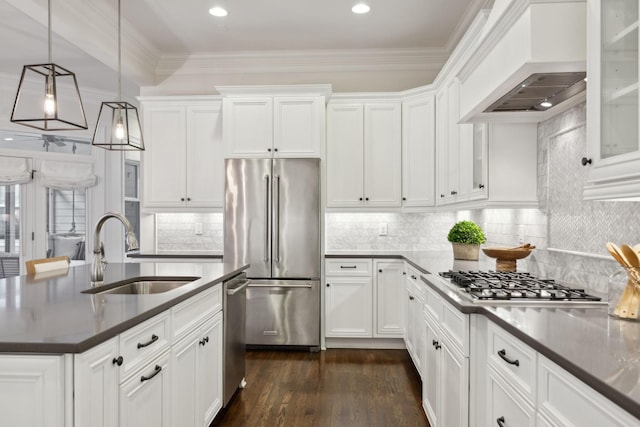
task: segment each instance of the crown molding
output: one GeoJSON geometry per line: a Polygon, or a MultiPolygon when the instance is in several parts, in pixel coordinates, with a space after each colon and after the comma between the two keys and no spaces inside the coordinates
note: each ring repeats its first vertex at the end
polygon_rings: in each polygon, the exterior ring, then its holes
{"type": "Polygon", "coordinates": [[[155,71],[158,78],[175,75],[201,75],[239,73],[315,72],[321,71],[326,72],[382,71],[407,70],[439,70],[448,59],[449,53],[443,49],[373,49],[369,50],[332,50],[296,51],[239,52],[219,54],[215,53],[199,53],[188,55],[166,55],[161,58],[155,71]]]}

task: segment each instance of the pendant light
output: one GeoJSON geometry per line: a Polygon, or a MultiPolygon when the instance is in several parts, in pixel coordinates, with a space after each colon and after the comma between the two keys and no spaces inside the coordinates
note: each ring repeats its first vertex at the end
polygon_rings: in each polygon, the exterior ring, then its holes
{"type": "Polygon", "coordinates": [[[121,151],[140,150],[144,150],[144,145],[138,112],[135,106],[127,102],[122,101],[121,44],[121,0],[118,0],[118,101],[112,102],[102,102],[96,127],[91,144],[109,150],[121,151]]]}
{"type": "Polygon", "coordinates": [[[87,129],[87,124],[80,94],[74,73],[52,62],[51,0],[48,0],[48,64],[24,65],[10,120],[11,122],[46,131],[53,131],[87,129]]]}

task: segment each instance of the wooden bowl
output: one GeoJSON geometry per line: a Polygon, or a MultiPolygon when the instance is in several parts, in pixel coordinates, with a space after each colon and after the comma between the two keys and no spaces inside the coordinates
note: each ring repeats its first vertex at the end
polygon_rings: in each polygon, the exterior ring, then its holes
{"type": "Polygon", "coordinates": [[[517,271],[517,265],[516,260],[526,258],[531,252],[534,247],[523,247],[519,248],[482,248],[483,252],[488,256],[496,259],[496,270],[499,271],[513,272],[517,271]]]}
{"type": "Polygon", "coordinates": [[[515,249],[511,248],[481,248],[482,250],[487,256],[501,260],[516,260],[526,258],[530,254],[532,250],[527,248],[519,248],[515,249]]]}

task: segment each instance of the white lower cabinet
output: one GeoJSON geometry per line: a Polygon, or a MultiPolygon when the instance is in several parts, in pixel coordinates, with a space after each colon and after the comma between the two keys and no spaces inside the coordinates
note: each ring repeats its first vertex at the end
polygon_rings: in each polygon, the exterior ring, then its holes
{"type": "Polygon", "coordinates": [[[175,345],[172,350],[173,392],[173,426],[196,427],[205,427],[209,425],[222,406],[222,381],[221,377],[222,369],[222,312],[214,317],[210,318],[202,326],[175,345]]]}
{"type": "Polygon", "coordinates": [[[423,373],[423,368],[425,353],[425,323],[423,315],[424,299],[423,291],[424,287],[418,283],[419,279],[419,272],[407,264],[405,278],[405,297],[406,315],[405,320],[406,324],[405,335],[405,345],[411,357],[415,367],[422,378],[423,373]]]}
{"type": "Polygon", "coordinates": [[[71,425],[71,420],[65,420],[65,381],[64,356],[46,355],[1,355],[0,360],[0,425],[15,427],[60,427],[71,425]]]}
{"type": "Polygon", "coordinates": [[[372,337],[372,279],[368,277],[327,277],[325,291],[325,336],[346,338],[359,337],[372,337]]]}
{"type": "Polygon", "coordinates": [[[483,320],[475,332],[479,336],[477,348],[474,348],[474,368],[487,370],[483,375],[474,375],[479,379],[472,389],[475,415],[477,419],[473,425],[484,427],[502,426],[575,427],[623,427],[640,426],[640,421],[596,391],[491,321],[483,320]]]}
{"type": "Polygon", "coordinates": [[[489,367],[487,376],[488,380],[487,389],[487,394],[488,404],[487,415],[488,419],[484,420],[487,426],[514,427],[534,427],[536,422],[535,413],[535,409],[528,403],[524,399],[520,398],[517,392],[507,384],[493,368],[489,367]]]}
{"type": "Polygon", "coordinates": [[[171,393],[172,391],[170,353],[166,351],[120,385],[119,427],[171,427],[171,393]]]}
{"type": "MultiPolygon", "coordinates": [[[[450,337],[446,329],[439,326],[445,322],[439,323],[425,312],[424,316],[426,345],[422,379],[423,387],[423,406],[432,427],[467,427],[469,423],[468,409],[469,405],[469,360],[468,353],[463,353],[462,348],[469,348],[455,341],[456,337],[450,337]]],[[[464,335],[468,340],[468,319],[467,322],[467,330],[464,335]]]]}
{"type": "Polygon", "coordinates": [[[168,310],[83,353],[74,355],[74,373],[73,378],[75,427],[109,427],[205,427],[209,425],[222,406],[223,346],[222,318],[220,284],[184,301],[168,310]]]}
{"type": "Polygon", "coordinates": [[[382,337],[403,338],[405,331],[405,323],[404,314],[405,310],[404,287],[403,275],[405,268],[404,262],[399,260],[375,260],[374,265],[375,277],[374,275],[376,308],[374,337],[382,337]]]}

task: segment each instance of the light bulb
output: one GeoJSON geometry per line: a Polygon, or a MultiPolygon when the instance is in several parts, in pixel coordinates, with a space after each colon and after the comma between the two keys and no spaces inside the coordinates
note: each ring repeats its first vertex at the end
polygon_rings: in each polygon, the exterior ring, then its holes
{"type": "Polygon", "coordinates": [[[125,131],[122,120],[123,119],[119,118],[115,128],[114,136],[115,134],[116,139],[121,140],[125,139],[125,131]]]}
{"type": "Polygon", "coordinates": [[[55,117],[56,111],[56,100],[54,95],[53,84],[53,78],[52,74],[48,74],[46,81],[46,90],[44,102],[44,112],[46,118],[51,118],[55,117]]]}

